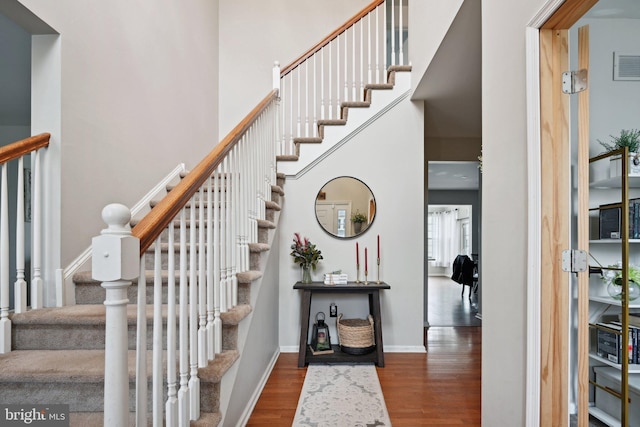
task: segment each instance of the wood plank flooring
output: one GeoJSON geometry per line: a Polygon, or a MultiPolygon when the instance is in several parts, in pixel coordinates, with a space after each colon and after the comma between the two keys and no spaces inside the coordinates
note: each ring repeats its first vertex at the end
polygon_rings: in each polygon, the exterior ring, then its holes
{"type": "MultiPolygon", "coordinates": [[[[431,327],[425,331],[427,354],[405,353],[385,353],[385,367],[377,370],[392,426],[481,426],[481,327],[431,327]]],[[[295,413],[299,396],[304,380],[306,368],[297,368],[297,354],[283,353],[279,358],[246,426],[253,427],[291,426],[295,413]]]]}

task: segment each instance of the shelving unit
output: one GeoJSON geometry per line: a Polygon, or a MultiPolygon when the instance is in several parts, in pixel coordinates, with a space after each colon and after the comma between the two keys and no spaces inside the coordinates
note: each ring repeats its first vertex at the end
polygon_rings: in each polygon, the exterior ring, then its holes
{"type": "Polygon", "coordinates": [[[605,162],[609,163],[614,156],[622,156],[622,176],[606,178],[595,182],[590,182],[589,199],[589,252],[596,265],[592,264],[590,270],[598,268],[606,268],[619,262],[621,267],[611,269],[619,271],[622,279],[622,290],[621,299],[613,299],[607,292],[607,285],[599,276],[591,274],[589,280],[589,377],[589,414],[610,426],[629,426],[629,376],[640,375],[640,364],[631,364],[627,355],[629,344],[629,309],[640,309],[640,298],[634,301],[628,301],[628,289],[630,257],[635,260],[640,259],[640,239],[630,239],[630,221],[634,219],[634,214],[629,213],[630,188],[640,188],[640,177],[628,177],[628,152],[627,148],[591,158],[589,163],[605,162]],[[618,334],[621,350],[617,363],[597,354],[598,329],[603,330],[596,323],[606,323],[619,319],[621,330],[618,334]],[[618,231],[620,238],[614,239],[604,238],[600,239],[602,233],[599,229],[601,212],[606,208],[620,208],[618,231]],[[613,367],[620,372],[618,393],[612,392],[611,387],[601,385],[594,369],[599,366],[613,367]],[[616,406],[610,404],[611,399],[602,399],[602,392],[615,397],[616,406]],[[600,402],[595,396],[600,395],[600,402]]]}

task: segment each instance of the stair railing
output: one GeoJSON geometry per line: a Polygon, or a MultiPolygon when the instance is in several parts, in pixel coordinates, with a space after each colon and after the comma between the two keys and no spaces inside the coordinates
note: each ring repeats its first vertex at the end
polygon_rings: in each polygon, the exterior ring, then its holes
{"type": "Polygon", "coordinates": [[[43,133],[0,147],[0,354],[11,352],[11,322],[9,312],[11,308],[10,293],[10,257],[9,208],[9,166],[11,161],[17,161],[17,169],[15,173],[15,193],[16,197],[15,214],[15,258],[16,280],[14,284],[14,300],[13,308],[16,313],[26,312],[27,308],[27,284],[25,272],[25,255],[29,252],[25,244],[25,227],[31,222],[31,283],[30,308],[35,309],[43,307],[43,283],[41,267],[42,251],[42,183],[40,177],[43,176],[41,154],[49,144],[50,134],[43,133]],[[25,186],[25,158],[31,155],[31,167],[25,186]]]}
{"type": "Polygon", "coordinates": [[[386,73],[389,66],[398,65],[408,65],[408,56],[405,48],[407,31],[405,16],[408,2],[400,0],[376,0],[310,49],[281,70],[281,79],[282,119],[279,155],[296,155],[295,144],[302,138],[314,138],[309,142],[320,142],[322,138],[318,133],[318,124],[328,120],[342,120],[342,103],[364,102],[365,85],[385,83],[386,73]]]}
{"type": "MultiPolygon", "coordinates": [[[[215,409],[200,407],[200,381],[197,371],[222,352],[222,315],[238,304],[237,273],[249,271],[249,244],[258,241],[258,220],[265,220],[265,203],[276,180],[276,146],[279,118],[277,79],[274,83],[275,88],[188,174],[131,230],[131,236],[122,230],[122,222],[128,225],[130,214],[115,206],[108,206],[102,214],[109,227],[104,233],[108,241],[116,234],[118,241],[133,238],[139,239],[139,267],[137,289],[136,396],[135,409],[137,425],[148,425],[148,411],[154,426],[188,425],[189,421],[199,419],[201,410],[210,413],[215,409]],[[153,313],[151,409],[147,403],[147,281],[154,284],[151,307],[153,313]],[[167,266],[162,265],[162,251],[168,253],[167,266]],[[163,337],[163,317],[166,317],[166,341],[163,337]],[[163,298],[163,283],[166,282],[166,297],[163,298]]],[[[110,257],[101,242],[102,235],[94,239],[92,260],[95,279],[103,281],[102,286],[107,289],[107,343],[116,343],[105,354],[105,406],[105,427],[128,422],[129,402],[121,396],[128,396],[126,308],[128,298],[123,298],[121,289],[131,277],[112,277],[99,273],[104,270],[100,264],[110,257]]],[[[131,264],[124,261],[115,269],[122,272],[131,264]]]]}

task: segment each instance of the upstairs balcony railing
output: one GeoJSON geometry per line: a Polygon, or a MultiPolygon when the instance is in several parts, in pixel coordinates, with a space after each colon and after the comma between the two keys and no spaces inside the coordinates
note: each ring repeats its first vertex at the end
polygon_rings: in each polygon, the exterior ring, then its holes
{"type": "Polygon", "coordinates": [[[50,134],[44,133],[0,147],[0,354],[11,352],[11,321],[8,316],[11,308],[11,270],[15,265],[15,275],[13,305],[13,310],[17,313],[25,312],[29,306],[33,309],[43,308],[43,285],[41,263],[43,251],[42,242],[42,182],[43,170],[41,156],[49,144],[50,134]],[[9,230],[10,212],[15,222],[15,238],[11,239],[9,230]],[[31,245],[28,247],[25,232],[30,225],[31,245]],[[25,271],[25,261],[30,257],[31,272],[25,271]],[[30,302],[27,301],[27,280],[30,280],[30,302]],[[15,204],[10,203],[10,189],[15,198],[15,204]],[[30,161],[30,166],[25,168],[25,160],[30,161]],[[15,255],[15,261],[11,263],[11,254],[15,255]]]}

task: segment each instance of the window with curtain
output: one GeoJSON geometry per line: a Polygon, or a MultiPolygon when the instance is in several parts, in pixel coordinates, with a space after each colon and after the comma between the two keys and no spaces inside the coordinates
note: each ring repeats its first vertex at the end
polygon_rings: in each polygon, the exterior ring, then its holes
{"type": "Polygon", "coordinates": [[[429,253],[430,258],[432,258],[436,267],[449,267],[457,255],[460,254],[460,247],[461,231],[458,222],[458,210],[447,210],[443,211],[429,212],[429,216],[428,225],[431,227],[427,234],[430,235],[429,243],[431,246],[429,253]]]}

